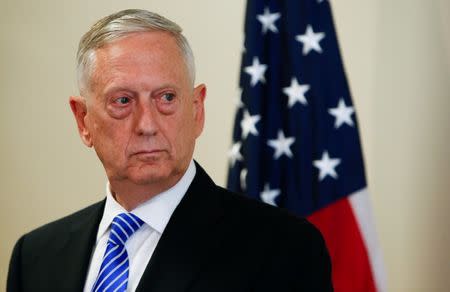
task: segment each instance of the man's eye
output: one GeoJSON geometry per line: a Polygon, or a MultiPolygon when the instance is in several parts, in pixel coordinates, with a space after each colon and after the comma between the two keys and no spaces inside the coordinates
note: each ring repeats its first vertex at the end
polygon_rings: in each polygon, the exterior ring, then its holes
{"type": "Polygon", "coordinates": [[[116,99],[115,102],[120,104],[123,105],[128,104],[130,102],[130,98],[126,97],[120,97],[116,99]]]}
{"type": "Polygon", "coordinates": [[[175,95],[171,93],[166,93],[162,95],[163,101],[167,102],[171,102],[175,97],[175,95]]]}

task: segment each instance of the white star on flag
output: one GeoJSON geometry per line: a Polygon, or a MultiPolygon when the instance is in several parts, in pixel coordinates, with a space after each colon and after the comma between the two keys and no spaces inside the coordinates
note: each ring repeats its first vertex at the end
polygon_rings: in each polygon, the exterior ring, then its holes
{"type": "Polygon", "coordinates": [[[279,13],[270,13],[269,7],[265,7],[264,12],[264,14],[261,14],[257,15],[257,19],[261,22],[262,26],[262,34],[266,34],[269,29],[271,32],[278,33],[278,29],[275,25],[275,21],[279,19],[282,15],[279,13]]]}
{"type": "Polygon", "coordinates": [[[242,145],[241,142],[237,142],[233,144],[228,154],[229,158],[230,158],[231,166],[232,167],[235,165],[236,161],[242,161],[243,158],[240,152],[240,149],[242,145]]]}
{"type": "Polygon", "coordinates": [[[260,63],[258,57],[253,57],[253,62],[251,66],[246,66],[244,69],[245,72],[251,76],[251,86],[254,87],[258,82],[265,83],[265,79],[264,75],[266,70],[268,66],[260,63]]]}
{"type": "Polygon", "coordinates": [[[244,139],[250,134],[252,134],[256,136],[259,134],[257,129],[256,128],[256,123],[261,119],[260,115],[250,115],[250,114],[246,109],[244,112],[244,116],[240,124],[241,125],[242,133],[242,138],[244,139]]]}
{"type": "Polygon", "coordinates": [[[335,158],[330,158],[328,152],[324,151],[320,160],[317,160],[313,161],[314,166],[318,168],[320,172],[319,175],[319,180],[321,181],[328,175],[336,179],[338,178],[338,174],[336,172],[335,168],[341,163],[341,159],[335,158]]]}
{"type": "Polygon", "coordinates": [[[275,206],[277,206],[275,202],[275,199],[279,196],[281,192],[280,189],[270,189],[269,183],[268,185],[266,182],[264,189],[260,194],[261,200],[266,203],[275,206]]]}
{"type": "Polygon", "coordinates": [[[295,141],[295,137],[285,137],[285,136],[282,130],[279,130],[277,139],[268,140],[267,144],[275,149],[274,157],[272,158],[277,159],[280,157],[284,154],[290,158],[293,156],[290,147],[295,141]]]}
{"type": "Polygon", "coordinates": [[[302,85],[298,83],[297,79],[294,76],[291,80],[291,83],[289,87],[287,87],[283,88],[283,93],[287,95],[288,95],[289,99],[288,100],[288,106],[291,108],[297,102],[299,102],[304,105],[307,105],[307,101],[305,95],[305,94],[310,88],[310,86],[306,84],[302,85]]]}
{"type": "Polygon", "coordinates": [[[246,168],[243,168],[240,173],[240,185],[242,190],[246,190],[247,186],[246,182],[247,174],[248,172],[246,168]]]}
{"type": "Polygon", "coordinates": [[[335,108],[329,108],[328,112],[335,117],[335,128],[338,128],[345,123],[346,124],[353,127],[354,125],[351,115],[355,112],[353,107],[349,106],[347,107],[343,98],[342,97],[339,101],[338,106],[335,108]]]}
{"type": "Polygon", "coordinates": [[[319,53],[322,53],[322,49],[319,43],[325,36],[325,33],[321,32],[315,33],[314,32],[311,25],[308,25],[304,35],[296,35],[296,40],[303,43],[303,52],[302,50],[303,55],[307,55],[311,50],[313,50],[319,53]]]}

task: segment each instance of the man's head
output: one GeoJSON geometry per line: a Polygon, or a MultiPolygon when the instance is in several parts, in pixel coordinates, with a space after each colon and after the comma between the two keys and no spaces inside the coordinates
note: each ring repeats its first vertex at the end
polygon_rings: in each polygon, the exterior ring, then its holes
{"type": "Polygon", "coordinates": [[[77,57],[78,61],[78,74],[81,96],[70,97],[70,105],[77,121],[80,136],[86,145],[94,148],[103,164],[112,186],[139,186],[148,187],[148,192],[157,193],[174,185],[180,178],[186,169],[193,155],[195,141],[202,131],[204,122],[204,101],[206,89],[202,84],[193,89],[194,67],[192,52],[178,25],[156,14],[140,10],[125,10],[101,19],[81,39],[77,57]]]}

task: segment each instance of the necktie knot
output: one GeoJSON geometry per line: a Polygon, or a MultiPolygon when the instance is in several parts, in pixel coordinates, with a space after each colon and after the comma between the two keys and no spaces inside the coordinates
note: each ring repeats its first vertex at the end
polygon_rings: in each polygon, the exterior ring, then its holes
{"type": "Polygon", "coordinates": [[[101,292],[118,291],[122,292],[126,291],[128,282],[129,265],[128,255],[125,246],[125,242],[145,223],[135,215],[130,213],[121,213],[114,218],[111,225],[110,235],[107,246],[97,278],[92,288],[92,292],[101,292]]]}
{"type": "Polygon", "coordinates": [[[121,213],[114,218],[111,225],[111,229],[109,238],[108,243],[115,245],[125,245],[125,243],[144,223],[140,218],[135,215],[131,213],[121,213]]]}

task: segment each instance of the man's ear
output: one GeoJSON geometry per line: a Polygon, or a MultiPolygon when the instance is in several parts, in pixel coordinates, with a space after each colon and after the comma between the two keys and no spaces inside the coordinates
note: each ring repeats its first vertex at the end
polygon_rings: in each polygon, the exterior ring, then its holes
{"type": "Polygon", "coordinates": [[[203,84],[201,84],[194,88],[193,96],[194,98],[194,115],[195,121],[197,125],[196,134],[197,137],[200,136],[204,126],[205,116],[204,105],[204,101],[206,97],[206,86],[203,84]]]}
{"type": "Polygon", "coordinates": [[[84,144],[89,147],[93,147],[92,138],[90,132],[86,124],[87,108],[86,101],[84,97],[80,96],[70,96],[69,100],[70,106],[75,118],[80,136],[84,144]]]}

